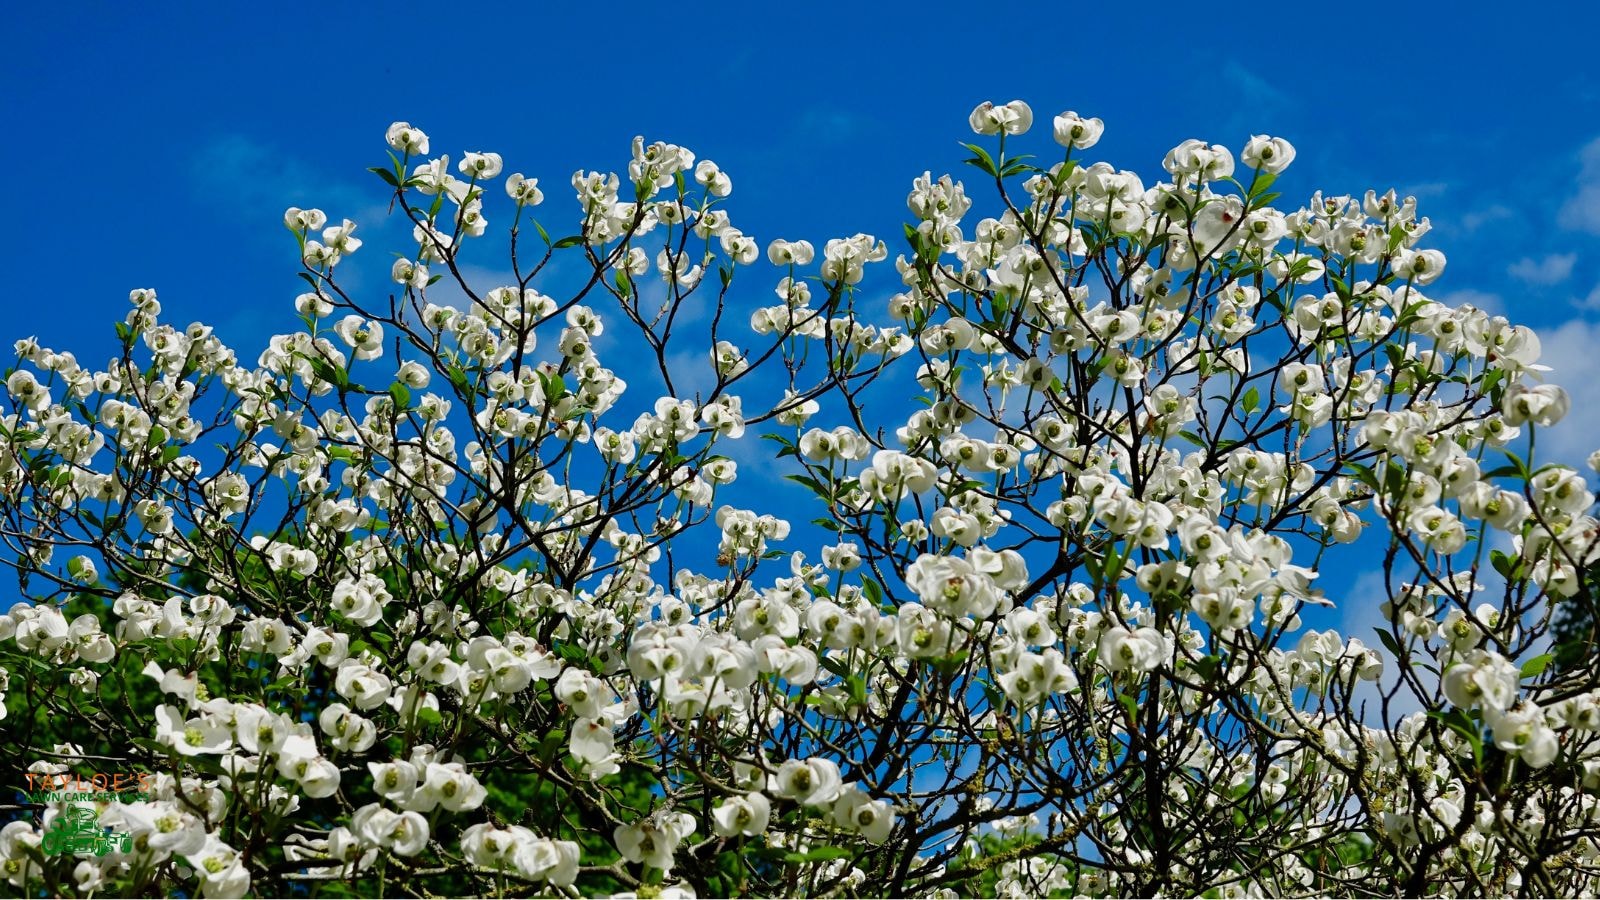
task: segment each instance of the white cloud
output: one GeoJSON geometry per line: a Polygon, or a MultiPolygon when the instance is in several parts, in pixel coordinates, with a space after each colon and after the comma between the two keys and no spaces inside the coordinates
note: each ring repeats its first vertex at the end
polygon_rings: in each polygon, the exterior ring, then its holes
{"type": "Polygon", "coordinates": [[[1495,204],[1482,209],[1469,212],[1461,217],[1461,226],[1466,232],[1471,233],[1490,223],[1511,217],[1515,214],[1511,209],[1503,205],[1495,204]]]}
{"type": "Polygon", "coordinates": [[[707,397],[716,386],[717,376],[712,366],[709,348],[697,349],[686,349],[669,353],[666,359],[668,370],[673,380],[673,396],[685,399],[697,398],[702,400],[707,397]]]}
{"type": "MultiPolygon", "coordinates": [[[[442,276],[441,280],[427,288],[426,295],[428,301],[443,306],[448,306],[464,311],[472,307],[472,298],[461,286],[447,265],[434,262],[430,267],[430,273],[442,276]]],[[[515,286],[518,278],[511,271],[491,268],[465,263],[458,263],[458,270],[474,294],[480,297],[486,292],[500,286],[515,286]]]]}
{"type": "MultiPolygon", "coordinates": [[[[1382,605],[1390,600],[1390,585],[1384,573],[1373,568],[1360,574],[1340,595],[1341,628],[1346,639],[1356,638],[1377,652],[1383,660],[1383,673],[1377,682],[1359,682],[1352,697],[1352,706],[1361,712],[1360,720],[1371,728],[1395,724],[1404,716],[1423,709],[1426,704],[1416,694],[1415,687],[1403,678],[1398,660],[1387,648],[1375,631],[1389,631],[1391,626],[1382,613],[1382,605]]],[[[1396,577],[1395,587],[1407,579],[1396,577]]],[[[1424,677],[1424,688],[1433,688],[1424,677]]],[[[1369,546],[1364,552],[1374,552],[1369,546]]]]}
{"type": "Polygon", "coordinates": [[[1434,299],[1453,307],[1460,307],[1464,305],[1469,305],[1493,315],[1504,315],[1504,303],[1501,297],[1497,294],[1469,288],[1452,291],[1438,296],[1434,299]]]}
{"type": "Polygon", "coordinates": [[[375,182],[367,191],[340,179],[330,178],[294,156],[241,134],[222,135],[201,145],[193,157],[192,179],[196,190],[230,215],[257,224],[277,226],[287,206],[323,208],[334,223],[346,217],[372,228],[388,214],[382,202],[383,186],[375,182]]]}
{"type": "Polygon", "coordinates": [[[1576,253],[1546,255],[1540,259],[1526,257],[1511,265],[1507,270],[1512,277],[1533,285],[1553,285],[1565,280],[1570,276],[1577,258],[1576,253]]]}
{"type": "Polygon", "coordinates": [[[1600,137],[1585,146],[1581,154],[1581,168],[1577,183],[1577,192],[1563,205],[1559,215],[1559,223],[1565,227],[1600,235],[1600,137]]]}
{"type": "Polygon", "coordinates": [[[1375,569],[1369,569],[1358,576],[1340,594],[1336,602],[1341,614],[1343,631],[1346,635],[1361,638],[1365,643],[1372,644],[1377,640],[1372,634],[1373,629],[1383,627],[1388,623],[1381,613],[1381,607],[1389,598],[1383,573],[1375,569]]]}
{"type": "Polygon", "coordinates": [[[1541,430],[1537,438],[1538,461],[1556,461],[1582,468],[1589,453],[1600,446],[1600,323],[1572,320],[1554,329],[1540,331],[1542,353],[1539,362],[1554,369],[1546,377],[1550,382],[1561,385],[1571,396],[1571,410],[1567,418],[1553,427],[1541,430]]]}
{"type": "Polygon", "coordinates": [[[1409,185],[1397,191],[1402,197],[1407,196],[1415,197],[1419,200],[1441,197],[1447,194],[1452,186],[1449,182],[1438,181],[1409,185]]]}
{"type": "Polygon", "coordinates": [[[1258,109],[1263,106],[1276,107],[1289,106],[1292,98],[1284,91],[1262,77],[1234,61],[1229,60],[1223,68],[1222,77],[1236,92],[1240,98],[1258,109]]]}
{"type": "Polygon", "coordinates": [[[1600,284],[1597,284],[1584,298],[1574,300],[1574,303],[1581,308],[1591,310],[1600,310],[1600,284]]]}

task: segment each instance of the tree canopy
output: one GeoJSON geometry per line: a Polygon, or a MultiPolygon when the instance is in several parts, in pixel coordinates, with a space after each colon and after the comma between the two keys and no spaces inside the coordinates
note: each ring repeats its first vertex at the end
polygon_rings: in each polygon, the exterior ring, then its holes
{"type": "Polygon", "coordinates": [[[243,358],[207,325],[164,323],[155,289],[132,290],[117,357],[101,367],[22,339],[0,395],[0,551],[22,598],[0,620],[0,742],[34,775],[145,774],[140,797],[20,797],[0,833],[0,873],[18,894],[839,896],[1595,893],[1600,697],[1586,630],[1553,623],[1593,604],[1600,534],[1587,474],[1536,454],[1538,435],[1569,412],[1527,326],[1426,296],[1447,266],[1413,197],[1318,195],[1290,210],[1273,187],[1296,153],[1286,140],[1258,135],[1238,150],[1187,139],[1149,176],[1090,159],[1104,124],[1069,110],[1039,138],[1027,103],[975,108],[969,171],[914,179],[902,233],[809,240],[749,235],[735,225],[732,176],[683,147],[638,138],[620,170],[574,172],[575,214],[545,216],[545,187],[489,151],[433,156],[429,134],[398,121],[372,182],[392,221],[382,229],[295,207],[283,217],[304,286],[278,334],[243,358]],[[126,845],[48,852],[44,836],[85,806],[126,845]],[[374,233],[396,244],[392,267],[361,268],[374,233]],[[1349,571],[1366,570],[1373,595],[1354,595],[1349,571]]]}

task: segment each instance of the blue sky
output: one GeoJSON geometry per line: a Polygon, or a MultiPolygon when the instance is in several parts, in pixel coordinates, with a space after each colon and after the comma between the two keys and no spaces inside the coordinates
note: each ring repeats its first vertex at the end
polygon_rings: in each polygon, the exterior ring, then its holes
{"type": "Polygon", "coordinates": [[[574,168],[620,168],[633,134],[685,144],[733,174],[735,222],[760,237],[824,238],[863,230],[896,236],[910,180],[925,169],[959,171],[966,114],[978,100],[1025,98],[1043,119],[1067,107],[1106,120],[1106,138],[1091,154],[1153,177],[1166,150],[1190,136],[1238,147],[1253,132],[1288,136],[1301,153],[1281,185],[1287,196],[1393,187],[1419,195],[1452,266],[1438,290],[1494,293],[1516,317],[1549,328],[1599,306],[1600,147],[1584,152],[1600,135],[1600,75],[1584,63],[1600,12],[1564,3],[1559,19],[1482,4],[1273,4],[1248,17],[1219,8],[1088,5],[1023,4],[989,16],[982,5],[610,5],[553,9],[482,2],[460,7],[322,4],[313,12],[242,13],[232,4],[37,4],[18,7],[0,81],[0,112],[23,177],[0,227],[13,258],[5,335],[35,334],[56,347],[112,346],[108,316],[121,314],[129,287],[156,286],[173,321],[208,320],[232,341],[279,322],[297,283],[279,218],[285,205],[315,205],[359,220],[382,200],[366,166],[383,161],[382,129],[395,118],[416,122],[434,137],[434,153],[496,149],[514,169],[541,177],[554,203],[570,203],[564,183],[574,168]]]}
{"type": "Polygon", "coordinates": [[[110,354],[129,288],[156,287],[170,322],[206,321],[251,361],[269,334],[295,328],[290,300],[300,290],[292,241],[279,223],[286,205],[313,206],[359,221],[381,257],[383,187],[364,168],[384,162],[383,128],[401,118],[427,130],[436,153],[491,149],[546,186],[545,222],[572,220],[568,178],[575,169],[622,170],[634,134],[686,145],[732,174],[734,223],[761,240],[874,233],[896,242],[911,180],[924,171],[961,173],[967,114],[977,101],[1026,99],[1044,124],[1064,108],[1105,119],[1106,137],[1090,154],[1155,180],[1163,153],[1191,136],[1239,148],[1253,132],[1287,136],[1300,154],[1278,185],[1285,199],[1392,187],[1418,196],[1451,265],[1432,293],[1489,307],[1541,329],[1553,378],[1575,394],[1574,421],[1545,447],[1577,459],[1600,439],[1600,72],[1585,63],[1600,14],[1580,4],[1507,16],[1500,4],[1342,3],[1243,6],[1098,4],[1073,7],[923,4],[636,6],[537,9],[533,4],[437,6],[326,4],[307,11],[221,4],[21,6],[10,15],[14,36],[0,65],[0,114],[20,173],[0,229],[12,263],[1,340],[32,335],[93,365],[110,354]]]}

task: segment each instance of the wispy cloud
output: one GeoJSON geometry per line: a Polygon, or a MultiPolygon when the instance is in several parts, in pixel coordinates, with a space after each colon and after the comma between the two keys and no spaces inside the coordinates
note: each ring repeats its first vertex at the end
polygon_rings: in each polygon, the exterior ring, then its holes
{"type": "MultiPolygon", "coordinates": [[[[428,288],[426,294],[428,301],[439,305],[452,307],[464,311],[471,307],[472,299],[445,265],[435,264],[429,271],[443,276],[438,282],[428,288]]],[[[498,287],[517,285],[516,275],[509,270],[464,263],[460,263],[457,268],[473,294],[480,297],[485,293],[498,287]]]]}
{"type": "Polygon", "coordinates": [[[1575,192],[1562,207],[1559,216],[1559,223],[1565,227],[1584,231],[1594,234],[1600,234],[1600,138],[1596,138],[1586,145],[1580,154],[1581,166],[1575,192]]]}
{"type": "Polygon", "coordinates": [[[1474,232],[1486,225],[1513,217],[1515,213],[1509,207],[1499,204],[1495,204],[1484,208],[1467,212],[1460,218],[1461,228],[1468,233],[1474,232]]]}
{"type": "Polygon", "coordinates": [[[385,215],[383,207],[376,202],[383,194],[373,190],[363,190],[342,180],[328,177],[287,152],[242,134],[227,134],[202,144],[192,158],[192,180],[195,191],[226,214],[253,223],[279,223],[287,206],[323,208],[334,221],[347,217],[369,225],[385,215]]]}
{"type": "Polygon", "coordinates": [[[1293,99],[1288,93],[1260,75],[1231,59],[1221,70],[1220,77],[1225,93],[1232,98],[1232,111],[1219,123],[1223,130],[1217,134],[1226,134],[1235,139],[1242,139],[1242,135],[1268,131],[1281,134],[1288,119],[1295,109],[1293,99]]]}
{"type": "Polygon", "coordinates": [[[1443,294],[1436,297],[1440,301],[1454,307],[1458,307],[1469,304],[1492,315],[1504,315],[1504,303],[1500,295],[1485,291],[1473,289],[1462,289],[1443,294]]]}
{"type": "Polygon", "coordinates": [[[1236,61],[1231,60],[1225,64],[1221,77],[1246,101],[1253,105],[1276,107],[1288,105],[1291,99],[1289,94],[1243,66],[1236,61]]]}
{"type": "Polygon", "coordinates": [[[862,135],[871,125],[871,120],[854,112],[838,107],[812,106],[801,111],[794,125],[795,134],[807,141],[823,144],[833,144],[842,143],[862,135]]]}
{"type": "Polygon", "coordinates": [[[1600,311],[1600,284],[1597,284],[1584,298],[1578,299],[1574,299],[1574,304],[1580,308],[1593,311],[1600,311]]]}
{"type": "Polygon", "coordinates": [[[1577,253],[1551,254],[1538,259],[1525,257],[1512,264],[1506,271],[1511,277],[1532,285],[1547,286],[1556,284],[1566,280],[1570,276],[1577,258],[1577,253]]]}
{"type": "Polygon", "coordinates": [[[1432,181],[1405,186],[1397,191],[1401,196],[1411,196],[1421,200],[1442,197],[1449,193],[1451,186],[1450,182],[1438,181],[1432,181]]]}
{"type": "Polygon", "coordinates": [[[1569,393],[1572,402],[1567,418],[1554,426],[1540,431],[1537,445],[1541,461],[1557,461],[1581,467],[1589,454],[1600,445],[1600,358],[1595,348],[1600,345],[1600,323],[1573,319],[1554,329],[1541,329],[1541,363],[1552,367],[1546,379],[1560,385],[1569,393]]]}

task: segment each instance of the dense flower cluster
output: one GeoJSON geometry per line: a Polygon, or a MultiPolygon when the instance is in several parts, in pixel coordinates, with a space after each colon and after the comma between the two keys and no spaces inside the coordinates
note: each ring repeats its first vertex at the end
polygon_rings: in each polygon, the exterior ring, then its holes
{"type": "Polygon", "coordinates": [[[1446,267],[1412,198],[1323,196],[1284,211],[1270,187],[1296,156],[1285,139],[1257,135],[1240,150],[1189,139],[1167,153],[1159,181],[1086,158],[1104,124],[1070,111],[1052,121],[1059,160],[1045,168],[1010,152],[1034,125],[1027,103],[975,108],[970,162],[993,197],[989,212],[951,175],[914,180],[902,252],[866,233],[814,243],[745,234],[729,215],[730,175],[683,147],[635,139],[624,172],[574,172],[577,232],[554,240],[534,217],[545,190],[490,151],[430,158],[430,136],[404,121],[388,129],[391,165],[377,167],[408,234],[383,290],[351,290],[339,276],[376,232],[315,209],[285,212],[309,290],[293,300],[302,325],[243,360],[205,325],[169,325],[154,290],[133,290],[118,357],[99,369],[24,339],[0,397],[0,530],[24,597],[0,619],[0,714],[34,772],[57,773],[108,756],[156,773],[148,799],[97,805],[101,825],[132,835],[131,850],[43,856],[41,841],[68,802],[0,828],[0,875],[18,892],[241,895],[333,881],[468,893],[1007,895],[1595,892],[1600,884],[1600,693],[1591,672],[1552,669],[1547,636],[1559,605],[1592,601],[1584,575],[1600,561],[1600,526],[1585,473],[1532,460],[1533,437],[1569,412],[1568,394],[1541,379],[1539,337],[1522,325],[1425,295],[1446,267]],[[512,256],[505,284],[473,284],[465,260],[502,233],[512,256]],[[1360,560],[1387,599],[1348,597],[1321,575],[1360,560]],[[1354,602],[1369,602],[1377,636],[1328,631],[1354,602]],[[885,307],[862,288],[872,274],[900,281],[885,307]]]}

